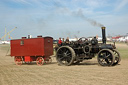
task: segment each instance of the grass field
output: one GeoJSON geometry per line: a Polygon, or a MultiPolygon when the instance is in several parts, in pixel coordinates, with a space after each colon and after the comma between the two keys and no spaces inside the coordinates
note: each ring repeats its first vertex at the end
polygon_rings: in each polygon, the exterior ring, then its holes
{"type": "Polygon", "coordinates": [[[117,48],[120,53],[122,58],[124,59],[128,59],[128,45],[125,45],[121,47],[120,45],[118,48],[117,48]]]}
{"type": "Polygon", "coordinates": [[[9,49],[9,45],[0,45],[0,85],[128,85],[128,45],[124,44],[117,43],[116,45],[121,55],[122,60],[121,61],[119,65],[111,67],[103,67],[98,65],[96,58],[95,58],[91,60],[86,60],[80,64],[79,65],[65,66],[59,66],[56,62],[56,60],[53,56],[53,62],[50,64],[46,64],[42,66],[37,66],[35,62],[34,62],[31,64],[24,64],[21,66],[19,66],[15,65],[14,60],[14,58],[9,56],[6,56],[6,54],[8,55],[9,54],[8,49],[9,49]]]}

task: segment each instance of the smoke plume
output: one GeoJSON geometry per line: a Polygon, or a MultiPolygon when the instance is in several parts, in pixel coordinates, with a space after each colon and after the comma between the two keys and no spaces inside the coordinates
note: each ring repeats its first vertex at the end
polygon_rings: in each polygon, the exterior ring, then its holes
{"type": "Polygon", "coordinates": [[[104,25],[100,23],[99,23],[96,21],[92,19],[88,18],[85,16],[84,15],[82,10],[80,9],[79,8],[78,12],[72,12],[72,15],[79,17],[80,17],[85,20],[89,22],[90,24],[94,26],[103,27],[104,25]]]}
{"type": "Polygon", "coordinates": [[[68,13],[70,15],[77,17],[79,17],[90,23],[91,25],[99,27],[103,27],[104,25],[100,23],[95,20],[91,19],[87,17],[83,14],[83,10],[81,9],[80,9],[77,11],[72,12],[70,9],[64,6],[60,3],[58,2],[54,2],[55,7],[56,5],[56,10],[58,13],[58,9],[60,13],[65,14],[63,13],[68,13]]]}

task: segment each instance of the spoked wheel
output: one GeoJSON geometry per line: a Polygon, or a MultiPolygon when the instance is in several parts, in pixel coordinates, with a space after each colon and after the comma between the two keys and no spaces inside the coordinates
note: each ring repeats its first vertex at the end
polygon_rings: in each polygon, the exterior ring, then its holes
{"type": "Polygon", "coordinates": [[[15,60],[16,65],[22,65],[23,61],[21,56],[15,56],[14,60],[15,60]]]}
{"type": "Polygon", "coordinates": [[[42,57],[38,57],[36,60],[37,65],[43,65],[44,63],[44,59],[42,57]]]}
{"type": "Polygon", "coordinates": [[[72,64],[75,58],[75,53],[73,49],[71,47],[67,46],[63,46],[61,47],[57,50],[56,57],[57,62],[61,65],[63,65],[68,66],[72,64]]]}
{"type": "Polygon", "coordinates": [[[108,49],[105,49],[101,50],[98,54],[97,58],[98,62],[101,66],[110,66],[114,63],[115,59],[114,55],[112,51],[108,49]]]}
{"type": "Polygon", "coordinates": [[[113,64],[113,66],[118,64],[121,60],[121,59],[120,55],[118,51],[114,49],[113,51],[114,53],[115,60],[113,64]]]}

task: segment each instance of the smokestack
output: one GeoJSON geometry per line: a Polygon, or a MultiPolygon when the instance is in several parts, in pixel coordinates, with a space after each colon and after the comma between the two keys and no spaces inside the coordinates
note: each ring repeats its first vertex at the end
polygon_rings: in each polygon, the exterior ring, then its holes
{"type": "Polygon", "coordinates": [[[102,31],[102,40],[103,44],[106,44],[106,36],[105,31],[105,27],[101,27],[102,31]]]}

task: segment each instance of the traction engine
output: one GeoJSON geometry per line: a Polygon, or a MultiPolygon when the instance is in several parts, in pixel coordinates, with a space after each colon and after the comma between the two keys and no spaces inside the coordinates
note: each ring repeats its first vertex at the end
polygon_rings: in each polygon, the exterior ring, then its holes
{"type": "Polygon", "coordinates": [[[70,42],[69,44],[65,43],[61,44],[63,45],[59,47],[56,52],[56,59],[59,65],[64,65],[68,66],[73,64],[77,64],[83,61],[84,60],[91,59],[97,55],[97,60],[99,64],[99,65],[104,66],[113,66],[118,64],[121,60],[119,52],[116,49],[115,44],[106,44],[106,40],[105,27],[101,27],[102,31],[102,43],[98,43],[98,41],[95,36],[92,40],[88,40],[87,38],[83,37],[78,40],[79,41],[70,42]]]}

